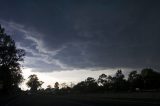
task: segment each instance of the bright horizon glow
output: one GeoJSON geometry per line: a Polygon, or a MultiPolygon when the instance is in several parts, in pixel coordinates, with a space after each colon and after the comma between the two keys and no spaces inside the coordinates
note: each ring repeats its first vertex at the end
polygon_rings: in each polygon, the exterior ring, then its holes
{"type": "MultiPolygon", "coordinates": [[[[55,82],[59,82],[59,84],[63,83],[67,83],[69,86],[71,83],[71,82],[75,84],[81,81],[83,81],[88,77],[92,77],[96,79],[103,73],[107,75],[114,75],[116,73],[117,69],[110,69],[95,71],[87,70],[83,69],[75,70],[70,71],[70,70],[61,71],[45,72],[35,72],[31,71],[34,69],[30,68],[23,68],[22,71],[22,75],[23,75],[25,80],[20,86],[22,90],[26,90],[29,89],[26,85],[26,83],[28,80],[29,75],[36,74],[38,76],[39,80],[44,82],[44,85],[43,83],[42,88],[46,88],[49,84],[50,85],[53,87],[55,82]]],[[[123,71],[127,69],[122,69],[123,73],[124,72],[126,71],[123,71]]],[[[125,72],[124,74],[126,74],[125,72]]]]}

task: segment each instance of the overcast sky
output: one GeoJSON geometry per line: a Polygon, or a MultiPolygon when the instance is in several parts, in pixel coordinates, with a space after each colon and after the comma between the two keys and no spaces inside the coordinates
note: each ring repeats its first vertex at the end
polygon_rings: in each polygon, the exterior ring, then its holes
{"type": "Polygon", "coordinates": [[[89,70],[94,71],[112,69],[128,69],[139,69],[149,67],[156,69],[160,69],[160,9],[160,0],[0,0],[1,5],[0,8],[0,24],[6,29],[7,33],[11,35],[19,48],[23,48],[26,52],[26,55],[24,63],[24,67],[27,68],[32,69],[33,72],[53,72],[73,70],[89,70]]]}

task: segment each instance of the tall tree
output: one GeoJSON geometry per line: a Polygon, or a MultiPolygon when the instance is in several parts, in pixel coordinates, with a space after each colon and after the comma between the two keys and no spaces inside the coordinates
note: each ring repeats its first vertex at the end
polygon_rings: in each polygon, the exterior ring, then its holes
{"type": "Polygon", "coordinates": [[[34,75],[31,75],[28,77],[29,79],[27,83],[26,83],[28,87],[32,88],[30,90],[33,92],[35,92],[39,89],[37,88],[41,88],[41,86],[43,83],[41,80],[40,82],[37,76],[37,75],[33,74],[34,75]]]}
{"type": "Polygon", "coordinates": [[[78,84],[74,86],[74,90],[87,93],[88,92],[93,92],[97,91],[98,87],[98,85],[95,79],[91,77],[89,77],[84,81],[82,81],[78,83],[78,84]]]}
{"type": "Polygon", "coordinates": [[[135,88],[143,88],[143,80],[141,74],[138,74],[137,71],[133,71],[131,72],[130,72],[128,76],[128,80],[130,88],[130,90],[134,91],[135,90],[137,89],[135,88]]]}
{"type": "Polygon", "coordinates": [[[126,90],[127,88],[127,84],[125,79],[123,78],[125,77],[121,70],[118,70],[113,78],[113,81],[114,85],[113,83],[114,89],[114,90],[119,91],[126,90]]]}
{"type": "Polygon", "coordinates": [[[144,84],[144,88],[147,89],[151,89],[160,88],[160,73],[157,72],[150,68],[146,68],[142,70],[141,73],[142,78],[143,76],[144,84]]]}
{"type": "Polygon", "coordinates": [[[57,82],[55,82],[54,86],[55,90],[59,90],[59,83],[57,82]]]}
{"type": "Polygon", "coordinates": [[[23,59],[25,55],[25,51],[21,49],[17,49],[14,41],[10,36],[6,34],[4,28],[1,27],[1,24],[0,26],[0,79],[2,83],[3,87],[3,92],[8,93],[15,90],[15,88],[18,88],[18,86],[23,80],[23,78],[21,72],[21,68],[20,68],[21,66],[19,62],[22,61],[23,61],[23,59]]]}
{"type": "Polygon", "coordinates": [[[103,74],[101,74],[98,79],[97,81],[99,86],[99,90],[105,92],[103,91],[109,90],[109,86],[108,79],[107,75],[103,74]]]}
{"type": "Polygon", "coordinates": [[[98,79],[98,83],[99,85],[105,87],[103,86],[107,85],[107,81],[108,83],[107,79],[108,81],[107,76],[108,75],[102,74],[101,74],[98,79]]]}
{"type": "Polygon", "coordinates": [[[82,81],[78,83],[73,87],[73,91],[74,90],[77,92],[86,92],[86,85],[85,81],[82,81]]]}

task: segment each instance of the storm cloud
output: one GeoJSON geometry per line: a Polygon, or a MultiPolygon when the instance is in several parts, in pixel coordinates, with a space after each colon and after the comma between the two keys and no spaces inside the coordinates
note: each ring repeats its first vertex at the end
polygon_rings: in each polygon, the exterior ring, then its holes
{"type": "Polygon", "coordinates": [[[160,41],[159,43],[160,35],[160,13],[160,2],[155,0],[156,1],[148,0],[137,0],[131,1],[125,0],[121,1],[117,0],[61,0],[54,1],[50,0],[29,0],[25,1],[19,0],[1,0],[2,5],[0,7],[0,22],[7,32],[12,35],[15,40],[18,47],[25,49],[27,54],[25,59],[24,66],[34,68],[42,72],[59,70],[86,69],[93,69],[122,68],[139,68],[150,67],[158,69],[160,68],[160,41]]]}

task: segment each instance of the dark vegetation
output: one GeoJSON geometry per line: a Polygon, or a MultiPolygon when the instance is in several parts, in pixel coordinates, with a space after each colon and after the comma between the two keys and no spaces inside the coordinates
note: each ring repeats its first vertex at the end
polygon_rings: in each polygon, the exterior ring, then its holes
{"type": "Polygon", "coordinates": [[[145,68],[147,69],[143,69],[139,74],[137,71],[133,71],[129,73],[128,78],[125,77],[121,70],[118,70],[114,76],[107,75],[103,74],[101,74],[97,80],[91,77],[89,77],[84,81],[82,81],[78,83],[72,87],[66,86],[59,89],[55,92],[54,89],[56,88],[47,88],[46,90],[48,90],[50,89],[50,93],[51,92],[62,94],[71,93],[75,94],[82,93],[99,93],[116,92],[155,92],[160,90],[160,73],[157,72],[149,68],[145,68]]]}
{"type": "MultiPolygon", "coordinates": [[[[148,68],[146,68],[141,71],[131,71],[127,77],[122,73],[122,70],[118,70],[115,74],[114,76],[107,75],[105,74],[101,74],[98,79],[95,79],[91,77],[89,77],[84,81],[82,81],[74,85],[69,86],[65,83],[64,83],[60,85],[57,81],[54,85],[54,88],[52,88],[50,84],[46,89],[41,88],[42,83],[44,82],[40,81],[36,75],[30,75],[29,78],[28,82],[26,83],[30,90],[25,92],[29,93],[52,94],[70,94],[91,93],[96,93],[117,92],[132,92],[155,91],[159,91],[160,87],[160,73],[153,70],[154,69],[148,68]]],[[[0,93],[3,94],[11,94],[19,92],[21,92],[21,89],[19,88],[19,84],[24,80],[21,73],[21,67],[19,62],[22,61],[25,54],[24,50],[16,48],[14,40],[12,40],[10,36],[5,33],[3,28],[0,25],[0,93]]]]}
{"type": "Polygon", "coordinates": [[[97,80],[96,80],[93,78],[88,77],[85,81],[80,82],[76,85],[73,87],[73,91],[88,93],[89,92],[106,92],[113,91],[118,92],[131,91],[129,92],[135,91],[139,91],[151,90],[149,91],[159,90],[160,86],[160,73],[154,71],[154,70],[148,68],[141,70],[141,73],[137,73],[137,71],[134,71],[130,72],[127,79],[125,79],[125,77],[121,70],[118,70],[114,76],[108,76],[104,74],[101,74],[97,80]]]}
{"type": "Polygon", "coordinates": [[[18,62],[23,61],[23,58],[25,54],[24,50],[20,49],[17,49],[15,44],[14,40],[10,39],[12,38],[4,32],[5,30],[0,25],[0,83],[1,93],[3,92],[5,94],[14,93],[16,91],[20,91],[20,88],[18,86],[23,80],[23,78],[21,72],[20,63],[18,62]]]}

